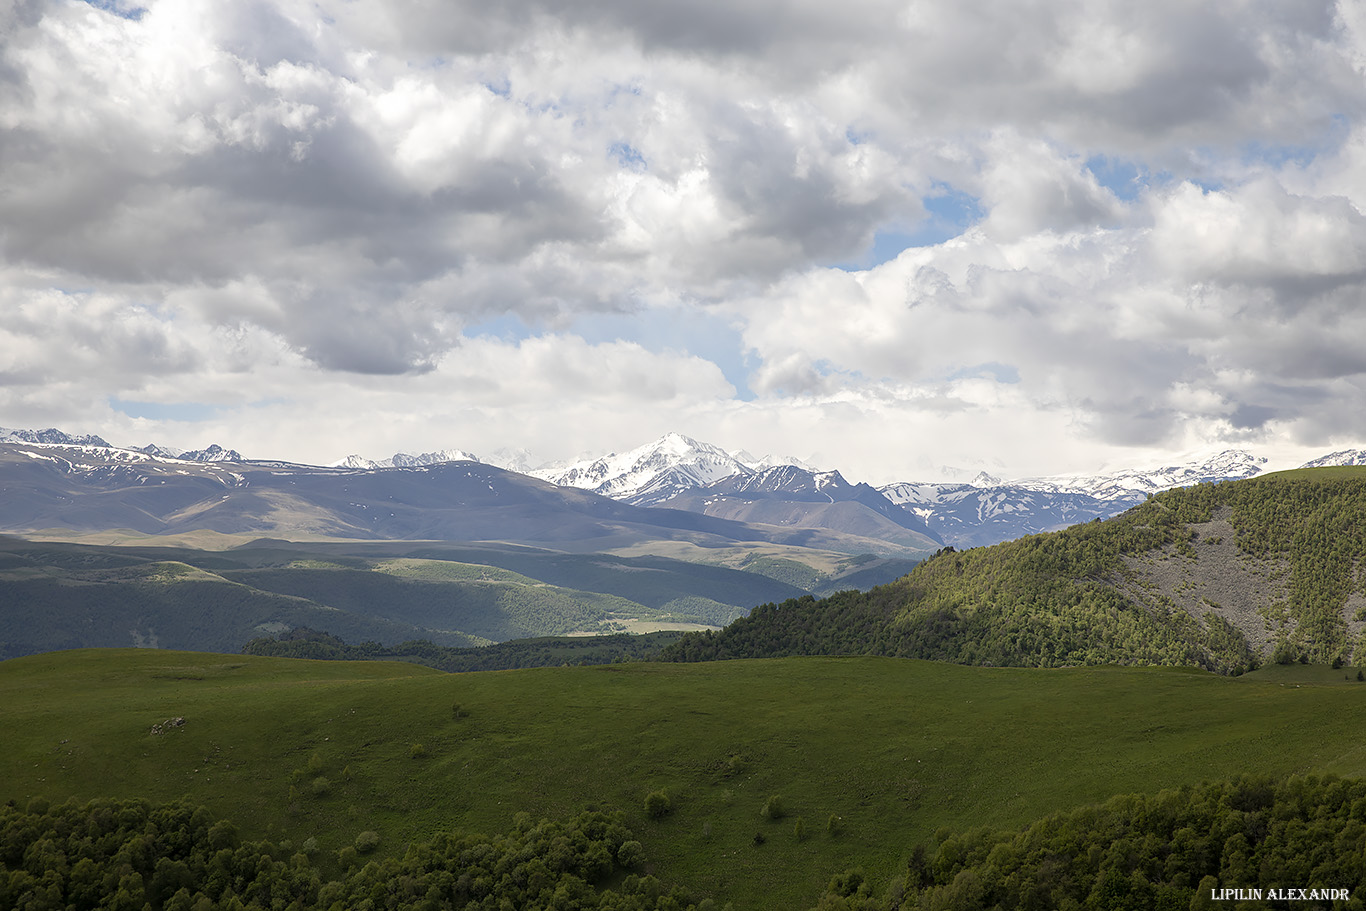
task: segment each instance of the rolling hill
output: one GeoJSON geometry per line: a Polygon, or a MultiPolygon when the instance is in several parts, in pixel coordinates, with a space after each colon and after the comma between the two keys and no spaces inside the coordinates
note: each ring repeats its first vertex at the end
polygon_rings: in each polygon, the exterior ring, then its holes
{"type": "Polygon", "coordinates": [[[717,634],[686,635],[665,653],[680,660],[808,654],[878,654],[940,659],[966,664],[1051,666],[1110,663],[1192,665],[1236,673],[1273,658],[1366,663],[1366,599],[1359,567],[1366,552],[1366,468],[1341,467],[1308,469],[1166,491],[1112,519],[962,552],[946,549],[898,581],[866,592],[845,592],[820,600],[809,597],[760,607],[717,634]]]}

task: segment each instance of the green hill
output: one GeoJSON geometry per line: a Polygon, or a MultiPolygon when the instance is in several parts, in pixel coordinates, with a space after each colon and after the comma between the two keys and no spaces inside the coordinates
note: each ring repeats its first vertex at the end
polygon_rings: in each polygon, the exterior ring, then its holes
{"type": "Polygon", "coordinates": [[[644,871],[736,908],[810,907],[838,872],[861,866],[878,890],[905,870],[908,853],[941,829],[1023,826],[1051,813],[1134,791],[1147,793],[1250,772],[1279,777],[1302,771],[1366,774],[1366,685],[1326,668],[1274,667],[1233,680],[1196,671],[1146,668],[1006,669],[875,658],[813,658],[697,664],[639,664],[451,675],[408,664],[295,660],[146,650],[79,650],[0,661],[1,802],[106,798],[190,801],[237,825],[244,837],[317,844],[323,866],[365,831],[379,833],[381,858],[445,830],[509,832],[518,812],[567,823],[586,810],[619,811],[650,859],[644,871]],[[648,795],[664,791],[673,811],[657,818],[645,812],[648,795]],[[785,814],[762,812],[776,795],[785,814]]]}
{"type": "Polygon", "coordinates": [[[1237,673],[1269,659],[1366,662],[1366,573],[1366,467],[1305,470],[1163,492],[1118,517],[962,553],[945,549],[896,582],[865,592],[842,592],[820,600],[809,597],[761,606],[718,633],[687,635],[664,653],[676,660],[816,654],[879,654],[1001,666],[1055,666],[1108,663],[1186,665],[1237,673]]]}

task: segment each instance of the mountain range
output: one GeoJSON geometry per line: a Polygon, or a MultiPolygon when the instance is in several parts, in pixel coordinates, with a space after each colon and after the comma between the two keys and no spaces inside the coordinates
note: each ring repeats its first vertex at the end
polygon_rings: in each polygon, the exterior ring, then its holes
{"type": "MultiPolygon", "coordinates": [[[[877,487],[848,481],[837,471],[820,471],[796,458],[756,457],[673,433],[629,451],[565,464],[532,467],[529,453],[503,450],[485,460],[461,448],[414,454],[400,452],[379,461],[355,454],[324,467],[246,460],[237,451],[214,444],[200,450],[182,451],[152,444],[130,450],[118,449],[96,435],[70,435],[58,430],[0,430],[0,443],[80,448],[82,457],[70,461],[71,470],[89,473],[139,465],[132,453],[156,462],[218,464],[230,473],[272,464],[275,478],[282,472],[314,479],[333,476],[327,472],[378,472],[471,463],[568,490],[587,492],[634,508],[679,510],[768,529],[747,533],[750,538],[794,543],[793,532],[805,529],[818,534],[800,541],[800,546],[826,546],[835,535],[838,550],[861,549],[886,556],[930,551],[947,544],[959,548],[987,545],[1117,514],[1165,489],[1250,477],[1262,472],[1268,460],[1238,449],[1182,463],[1104,473],[1003,480],[983,472],[967,483],[902,481],[877,487]]],[[[294,527],[294,533],[357,535],[374,534],[374,521],[351,513],[294,527]]],[[[1313,460],[1306,466],[1366,464],[1366,450],[1348,448],[1313,460]]],[[[274,533],[288,531],[289,522],[278,529],[263,517],[281,513],[256,507],[261,526],[250,530],[274,533]]],[[[567,540],[566,536],[549,530],[561,522],[547,514],[539,539],[567,540]]],[[[395,534],[410,538],[423,523],[414,519],[395,534]]],[[[165,483],[168,471],[143,465],[165,483]]],[[[217,507],[208,511],[220,526],[224,510],[217,507]]],[[[170,526],[183,527],[188,515],[169,521],[170,526]]],[[[20,530],[13,520],[3,519],[0,527],[20,530]]],[[[460,522],[461,541],[474,527],[460,522]]],[[[202,476],[182,466],[169,471],[202,476]]],[[[582,534],[583,525],[572,522],[567,526],[582,534]]]]}

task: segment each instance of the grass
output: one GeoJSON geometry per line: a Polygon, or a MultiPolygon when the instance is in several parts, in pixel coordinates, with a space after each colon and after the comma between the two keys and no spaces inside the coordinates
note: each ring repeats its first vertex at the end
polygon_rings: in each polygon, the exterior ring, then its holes
{"type": "Polygon", "coordinates": [[[1366,684],[1348,684],[1328,668],[1277,667],[1236,679],[1165,668],[991,669],[882,658],[803,658],[682,665],[639,664],[450,675],[407,664],[319,662],[145,650],[77,650],[0,662],[0,799],[122,797],[189,798],[236,822],[245,834],[317,842],[333,852],[367,829],[381,833],[383,852],[444,829],[505,831],[518,810],[559,819],[591,807],[624,810],[657,875],[738,908],[810,907],[833,873],[859,865],[881,880],[901,868],[911,847],[941,827],[1018,826],[1048,813],[1127,792],[1147,792],[1245,772],[1365,774],[1366,684]],[[665,791],[673,811],[657,820],[646,815],[646,796],[665,791]],[[787,819],[769,822],[760,813],[771,796],[781,795],[787,819]],[[791,819],[817,820],[798,841],[791,819]],[[154,735],[151,726],[178,717],[186,723],[154,735]],[[831,814],[841,818],[838,835],[824,831],[831,814]]]}

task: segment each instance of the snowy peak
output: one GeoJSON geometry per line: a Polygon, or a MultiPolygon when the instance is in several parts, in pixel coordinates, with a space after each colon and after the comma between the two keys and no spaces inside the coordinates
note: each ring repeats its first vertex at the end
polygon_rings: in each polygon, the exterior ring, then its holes
{"type": "Polygon", "coordinates": [[[1032,490],[1085,494],[1102,500],[1119,501],[1140,501],[1150,494],[1177,487],[1250,477],[1261,472],[1268,460],[1241,450],[1225,450],[1208,457],[1178,464],[1148,469],[1132,469],[1092,476],[1060,476],[1016,481],[1013,485],[1032,490]]]}
{"type": "Polygon", "coordinates": [[[244,461],[244,457],[234,449],[226,449],[215,443],[204,449],[187,451],[180,454],[179,458],[188,461],[209,462],[244,461]]]}
{"type": "Polygon", "coordinates": [[[181,450],[165,447],[155,443],[148,443],[146,446],[136,447],[131,451],[141,452],[154,458],[163,459],[177,459],[181,457],[181,450]]]}
{"type": "Polygon", "coordinates": [[[53,445],[93,446],[107,448],[115,448],[98,435],[71,435],[55,428],[49,428],[41,430],[32,430],[0,428],[0,442],[20,442],[53,445]]]}
{"type": "Polygon", "coordinates": [[[657,440],[621,454],[612,454],[596,460],[585,460],[563,467],[530,471],[531,476],[562,486],[571,486],[614,498],[632,501],[647,490],[654,503],[663,502],[669,490],[680,490],[709,485],[736,474],[750,474],[750,469],[723,449],[676,433],[669,433],[657,440]]]}
{"type": "Polygon", "coordinates": [[[449,449],[418,454],[398,453],[389,458],[375,461],[356,454],[349,455],[344,459],[331,463],[327,467],[343,468],[361,470],[372,470],[384,468],[403,468],[422,467],[456,461],[470,461],[479,462],[478,457],[466,451],[457,449],[449,449]]]}
{"type": "Polygon", "coordinates": [[[1341,466],[1355,466],[1366,465],[1366,450],[1358,449],[1347,449],[1328,454],[1312,460],[1300,466],[1302,468],[1341,466]]]}

